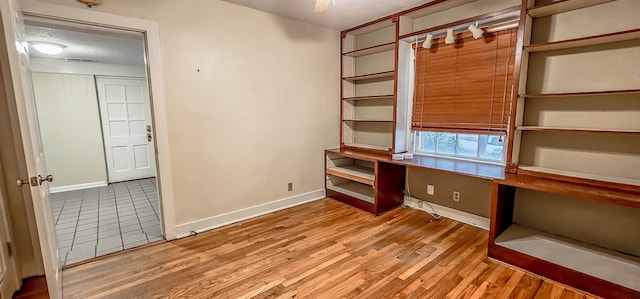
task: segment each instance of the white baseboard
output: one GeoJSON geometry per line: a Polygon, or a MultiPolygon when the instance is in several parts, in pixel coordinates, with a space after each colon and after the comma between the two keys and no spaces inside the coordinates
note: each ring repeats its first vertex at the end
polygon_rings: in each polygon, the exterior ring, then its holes
{"type": "Polygon", "coordinates": [[[326,197],[324,189],[314,191],[290,197],[227,213],[186,223],[182,224],[176,225],[176,234],[178,239],[189,236],[192,231],[199,233],[224,226],[241,221],[288,208],[324,198],[326,197]]]}
{"type": "Polygon", "coordinates": [[[107,186],[107,182],[106,181],[102,181],[100,182],[96,182],[80,184],[63,186],[55,187],[51,187],[50,189],[50,193],[56,193],[69,191],[85,189],[99,187],[107,186]]]}
{"type": "MultiPolygon", "coordinates": [[[[485,230],[489,230],[490,226],[490,220],[487,218],[473,214],[450,208],[429,202],[430,205],[435,209],[437,214],[443,217],[458,221],[467,224],[484,229],[485,230]]],[[[430,213],[434,213],[431,209],[419,199],[405,196],[404,205],[412,208],[424,211],[430,213]]]]}

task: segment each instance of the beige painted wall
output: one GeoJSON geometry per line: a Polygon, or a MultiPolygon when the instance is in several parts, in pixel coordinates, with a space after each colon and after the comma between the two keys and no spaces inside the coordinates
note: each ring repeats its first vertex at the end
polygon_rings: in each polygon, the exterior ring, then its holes
{"type": "Polygon", "coordinates": [[[451,208],[488,218],[490,215],[491,195],[492,185],[491,180],[477,178],[446,172],[417,168],[408,167],[409,188],[412,197],[420,199],[447,207],[451,205],[451,208]],[[460,192],[460,202],[453,202],[452,198],[454,190],[460,192]],[[427,195],[427,185],[434,185],[434,195],[427,195]]]}
{"type": "MultiPolygon", "coordinates": [[[[176,224],[180,224],[226,213],[323,188],[323,149],[338,146],[339,102],[339,35],[336,31],[220,1],[109,0],[93,10],[156,21],[159,25],[172,161],[176,224]],[[294,182],[294,192],[287,192],[287,182],[294,182]]],[[[84,7],[75,1],[47,0],[49,2],[77,7],[84,7]]]]}
{"type": "Polygon", "coordinates": [[[92,183],[108,182],[104,155],[102,135],[94,77],[90,75],[80,75],[41,73],[33,73],[32,78],[44,151],[49,172],[56,175],[51,187],[69,186],[92,183]]]}

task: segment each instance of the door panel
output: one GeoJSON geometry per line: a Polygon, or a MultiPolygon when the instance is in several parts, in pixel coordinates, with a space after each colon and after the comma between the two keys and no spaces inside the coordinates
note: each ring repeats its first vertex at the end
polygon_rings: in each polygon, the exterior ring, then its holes
{"type": "Polygon", "coordinates": [[[108,174],[110,183],[150,177],[155,177],[155,154],[153,144],[153,140],[148,137],[152,123],[150,104],[146,80],[134,78],[119,78],[97,77],[96,80],[100,107],[108,174]]]}
{"type": "MultiPolygon", "coordinates": [[[[15,99],[25,155],[25,160],[29,176],[33,177],[42,176],[47,176],[47,172],[39,127],[36,107],[29,67],[28,44],[24,36],[24,24],[17,0],[0,1],[3,29],[5,36],[9,65],[10,76],[4,78],[8,88],[12,88],[15,99]]],[[[54,299],[62,298],[62,273],[59,261],[57,244],[52,212],[50,205],[49,190],[49,182],[34,186],[25,186],[21,188],[29,188],[32,197],[36,222],[50,297],[54,299]]]]}

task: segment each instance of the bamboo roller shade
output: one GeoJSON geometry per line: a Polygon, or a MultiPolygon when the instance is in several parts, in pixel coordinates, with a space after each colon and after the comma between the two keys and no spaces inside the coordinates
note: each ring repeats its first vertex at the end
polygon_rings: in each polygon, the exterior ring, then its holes
{"type": "Polygon", "coordinates": [[[417,46],[415,86],[413,107],[412,128],[419,131],[447,131],[480,133],[494,132],[506,132],[509,119],[512,94],[516,35],[516,29],[509,29],[500,32],[486,33],[483,38],[473,39],[468,32],[458,34],[455,44],[443,44],[444,38],[434,39],[432,48],[428,49],[417,46]]]}

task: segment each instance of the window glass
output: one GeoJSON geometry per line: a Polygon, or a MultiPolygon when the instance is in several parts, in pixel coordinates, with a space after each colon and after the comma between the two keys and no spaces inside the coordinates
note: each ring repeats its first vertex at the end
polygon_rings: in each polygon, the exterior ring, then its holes
{"type": "Polygon", "coordinates": [[[437,133],[436,153],[446,154],[451,155],[455,155],[457,139],[457,134],[453,133],[441,133],[437,133]]]}
{"type": "Polygon", "coordinates": [[[497,135],[473,134],[454,133],[432,132],[415,132],[415,136],[416,144],[415,153],[420,154],[425,154],[438,156],[455,157],[472,160],[503,163],[504,161],[504,145],[505,137],[497,135]]]}

